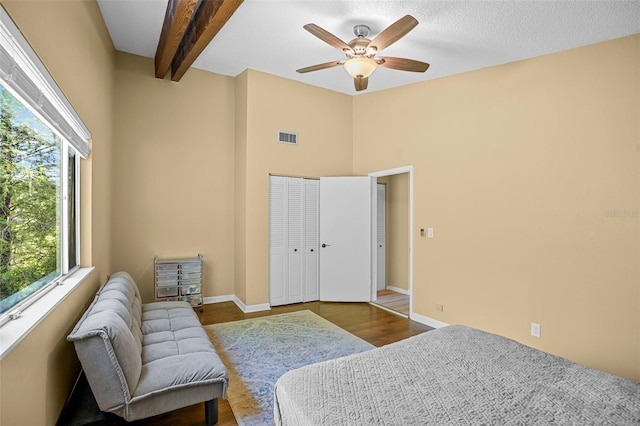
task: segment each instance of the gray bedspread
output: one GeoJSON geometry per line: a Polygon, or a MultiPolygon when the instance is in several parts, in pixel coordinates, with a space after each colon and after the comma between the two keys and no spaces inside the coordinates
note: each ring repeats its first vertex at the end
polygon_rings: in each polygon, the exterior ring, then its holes
{"type": "Polygon", "coordinates": [[[274,420],[276,425],[300,426],[307,425],[547,425],[640,425],[640,383],[595,370],[526,346],[506,338],[463,326],[453,325],[424,333],[399,342],[359,354],[315,364],[288,372],[279,379],[275,387],[274,420]]]}

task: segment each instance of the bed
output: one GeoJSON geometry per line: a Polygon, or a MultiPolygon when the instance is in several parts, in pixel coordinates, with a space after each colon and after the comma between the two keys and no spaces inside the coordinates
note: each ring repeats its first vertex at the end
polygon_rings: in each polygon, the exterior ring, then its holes
{"type": "Polygon", "coordinates": [[[529,347],[503,337],[460,325],[451,325],[362,353],[307,366],[284,374],[276,383],[274,399],[274,421],[276,425],[296,426],[313,425],[534,425],[562,424],[579,425],[640,425],[640,383],[589,368],[529,347]]]}

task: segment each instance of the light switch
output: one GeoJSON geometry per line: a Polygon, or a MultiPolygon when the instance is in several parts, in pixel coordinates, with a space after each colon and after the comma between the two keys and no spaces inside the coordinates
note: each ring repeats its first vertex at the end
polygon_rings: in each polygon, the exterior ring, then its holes
{"type": "Polygon", "coordinates": [[[423,228],[421,229],[420,230],[420,235],[421,237],[425,237],[426,236],[425,229],[423,228]]]}
{"type": "Polygon", "coordinates": [[[427,237],[430,238],[434,238],[434,229],[430,227],[428,228],[427,229],[427,237]]]}

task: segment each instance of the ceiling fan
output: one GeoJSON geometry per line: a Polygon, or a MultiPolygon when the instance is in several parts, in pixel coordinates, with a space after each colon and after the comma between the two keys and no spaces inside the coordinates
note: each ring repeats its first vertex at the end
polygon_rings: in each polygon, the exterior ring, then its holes
{"type": "Polygon", "coordinates": [[[368,79],[378,66],[398,70],[417,72],[424,72],[430,67],[428,63],[410,59],[391,57],[376,57],[377,53],[394,43],[403,37],[417,25],[418,21],[410,15],[406,15],[389,26],[372,40],[367,38],[370,28],[365,25],[355,25],[354,30],[356,38],[347,43],[320,27],[312,23],[308,24],[303,27],[312,34],[332,46],[340,50],[345,54],[347,59],[320,64],[298,69],[297,73],[303,73],[320,70],[343,65],[348,74],[353,77],[356,91],[366,90],[368,83],[368,79]]]}

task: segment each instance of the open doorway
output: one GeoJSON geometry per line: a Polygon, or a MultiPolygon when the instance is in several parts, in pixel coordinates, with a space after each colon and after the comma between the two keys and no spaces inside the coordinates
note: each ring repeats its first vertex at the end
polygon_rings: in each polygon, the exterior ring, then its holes
{"type": "Polygon", "coordinates": [[[412,253],[413,240],[411,231],[413,222],[412,166],[370,173],[369,175],[377,180],[376,190],[371,193],[376,195],[373,203],[372,232],[372,268],[373,284],[371,299],[374,304],[385,309],[406,317],[410,317],[412,310],[411,296],[412,292],[413,264],[412,253]]]}

